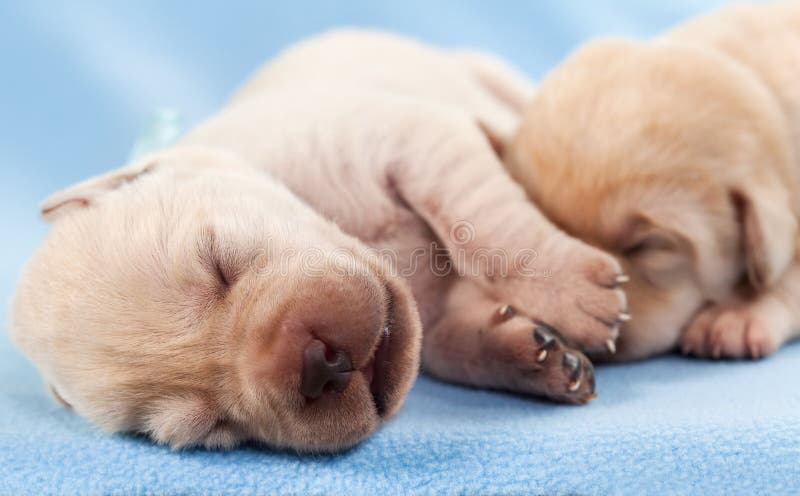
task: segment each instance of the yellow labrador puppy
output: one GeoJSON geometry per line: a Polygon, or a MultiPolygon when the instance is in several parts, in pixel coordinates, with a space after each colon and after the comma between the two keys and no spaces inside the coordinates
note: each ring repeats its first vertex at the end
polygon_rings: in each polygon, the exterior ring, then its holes
{"type": "Polygon", "coordinates": [[[482,55],[442,52],[405,39],[377,33],[350,31],[328,34],[297,45],[268,65],[223,109],[173,147],[60,192],[43,202],[42,214],[54,224],[49,237],[27,265],[14,302],[12,339],[38,366],[57,398],[109,431],[140,431],[173,446],[229,447],[247,439],[300,450],[336,450],[360,441],[400,408],[421,363],[428,372],[447,380],[583,404],[594,396],[593,368],[581,350],[612,349],[625,308],[620,267],[612,257],[564,234],[545,219],[505,171],[494,150],[512,132],[530,90],[528,83],[498,61],[482,55]]]}
{"type": "Polygon", "coordinates": [[[609,38],[590,42],[550,74],[527,109],[522,126],[505,156],[511,171],[547,215],[569,233],[617,255],[633,279],[628,292],[633,320],[624,326],[616,359],[637,359],[682,346],[683,352],[705,357],[762,357],[797,335],[800,328],[800,268],[796,259],[798,214],[800,210],[800,83],[800,2],[756,6],[734,5],[687,23],[648,43],[609,38]]]}

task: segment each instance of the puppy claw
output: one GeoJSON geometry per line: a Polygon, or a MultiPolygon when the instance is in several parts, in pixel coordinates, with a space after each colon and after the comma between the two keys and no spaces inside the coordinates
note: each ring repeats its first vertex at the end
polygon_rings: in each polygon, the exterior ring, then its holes
{"type": "Polygon", "coordinates": [[[563,356],[562,365],[570,371],[570,378],[573,382],[575,381],[579,381],[580,376],[582,367],[580,359],[577,355],[569,352],[565,352],[563,356]]]}
{"type": "Polygon", "coordinates": [[[615,281],[616,284],[624,284],[630,281],[630,277],[628,275],[624,274],[620,274],[616,276],[615,281]]]}
{"type": "Polygon", "coordinates": [[[537,353],[536,358],[536,362],[540,363],[544,362],[547,358],[548,354],[548,350],[546,349],[542,349],[537,353]]]}
{"type": "Polygon", "coordinates": [[[580,388],[582,383],[582,364],[580,358],[576,355],[566,351],[563,356],[562,365],[570,372],[569,376],[570,380],[567,386],[567,390],[571,393],[577,392],[580,388]]]}
{"type": "Polygon", "coordinates": [[[510,319],[516,313],[514,309],[511,305],[505,304],[498,309],[498,315],[501,319],[506,320],[510,319]]]}
{"type": "Polygon", "coordinates": [[[619,322],[615,322],[612,326],[610,331],[611,335],[611,340],[615,340],[619,337],[620,329],[620,324],[619,322]]]}
{"type": "Polygon", "coordinates": [[[547,330],[541,326],[537,326],[533,332],[534,341],[540,346],[540,350],[537,354],[537,361],[540,356],[544,357],[538,361],[543,361],[547,356],[547,351],[553,348],[556,343],[555,337],[547,330]],[[541,352],[545,352],[543,356],[541,352]]]}
{"type": "Polygon", "coordinates": [[[631,316],[628,312],[623,312],[618,315],[617,320],[620,322],[627,322],[631,320],[631,316]]]}
{"type": "Polygon", "coordinates": [[[486,333],[485,337],[489,339],[500,338],[499,342],[487,343],[486,351],[494,353],[501,367],[507,367],[506,372],[500,377],[509,382],[500,383],[500,387],[524,393],[547,397],[560,402],[572,404],[585,404],[594,398],[595,386],[594,368],[587,356],[577,349],[564,342],[557,330],[542,322],[534,321],[533,325],[523,316],[518,314],[510,321],[518,325],[503,324],[504,333],[486,333]],[[508,339],[512,331],[515,339],[508,339]],[[524,348],[520,350],[520,343],[524,348]]]}
{"type": "Polygon", "coordinates": [[[606,350],[611,354],[615,354],[616,352],[616,345],[614,339],[610,339],[605,342],[605,344],[606,350]]]}
{"type": "Polygon", "coordinates": [[[555,346],[556,342],[555,338],[541,326],[537,326],[533,331],[533,338],[540,347],[539,351],[536,352],[536,361],[540,363],[545,361],[550,350],[555,346]]]}
{"type": "Polygon", "coordinates": [[[551,397],[557,398],[568,403],[584,404],[591,400],[595,391],[594,371],[592,365],[580,351],[570,348],[561,341],[556,331],[545,324],[540,323],[534,331],[535,341],[540,348],[536,351],[537,362],[542,362],[547,358],[549,363],[543,364],[545,375],[541,375],[542,368],[536,376],[543,377],[556,378],[557,388],[549,390],[551,397]]]}

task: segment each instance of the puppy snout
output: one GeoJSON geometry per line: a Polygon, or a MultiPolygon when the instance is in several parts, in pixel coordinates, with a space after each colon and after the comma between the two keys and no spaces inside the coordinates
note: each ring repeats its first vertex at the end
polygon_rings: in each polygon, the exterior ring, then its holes
{"type": "Polygon", "coordinates": [[[310,400],[320,397],[325,390],[332,390],[341,393],[346,389],[352,377],[353,369],[351,357],[344,350],[332,351],[320,340],[314,338],[304,350],[301,384],[301,394],[310,400]]]}

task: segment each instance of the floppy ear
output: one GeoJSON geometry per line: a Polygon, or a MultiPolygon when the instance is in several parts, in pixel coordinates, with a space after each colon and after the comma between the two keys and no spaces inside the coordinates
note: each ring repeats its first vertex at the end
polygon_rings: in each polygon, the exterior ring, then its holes
{"type": "Polygon", "coordinates": [[[774,284],[784,273],[792,261],[795,253],[798,230],[797,220],[788,201],[788,196],[782,188],[767,188],[757,185],[750,185],[733,190],[732,196],[740,217],[741,233],[748,279],[754,289],[761,290],[774,284]]]}
{"type": "Polygon", "coordinates": [[[46,222],[51,222],[72,209],[86,207],[95,201],[98,197],[123,185],[152,170],[156,163],[151,160],[134,163],[107,173],[90,178],[51,195],[40,204],[40,213],[46,222]]]}

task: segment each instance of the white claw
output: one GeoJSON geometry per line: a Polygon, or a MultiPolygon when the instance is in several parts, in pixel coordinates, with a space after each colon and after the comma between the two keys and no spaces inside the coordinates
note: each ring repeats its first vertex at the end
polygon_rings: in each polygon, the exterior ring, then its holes
{"type": "Polygon", "coordinates": [[[622,322],[626,322],[631,320],[631,316],[630,314],[626,312],[623,312],[618,315],[618,321],[622,322]]]}
{"type": "Polygon", "coordinates": [[[580,388],[581,384],[581,380],[579,379],[574,381],[573,381],[568,384],[568,388],[569,392],[575,392],[580,388]]]}
{"type": "Polygon", "coordinates": [[[536,361],[540,363],[545,361],[548,355],[548,350],[546,349],[542,349],[537,353],[536,357],[536,361]]]}
{"type": "Polygon", "coordinates": [[[502,318],[507,318],[513,315],[513,309],[510,305],[506,304],[502,306],[501,306],[498,311],[499,316],[504,317],[502,318]]]}
{"type": "Polygon", "coordinates": [[[614,340],[610,339],[605,342],[605,346],[606,348],[610,354],[615,354],[616,352],[616,345],[614,340]]]}
{"type": "Polygon", "coordinates": [[[619,322],[615,322],[612,326],[610,332],[611,332],[612,340],[616,340],[619,336],[620,328],[620,324],[619,322]]]}
{"type": "Polygon", "coordinates": [[[628,275],[624,274],[620,274],[616,276],[615,280],[617,284],[622,284],[626,283],[630,281],[630,277],[628,275]]]}

